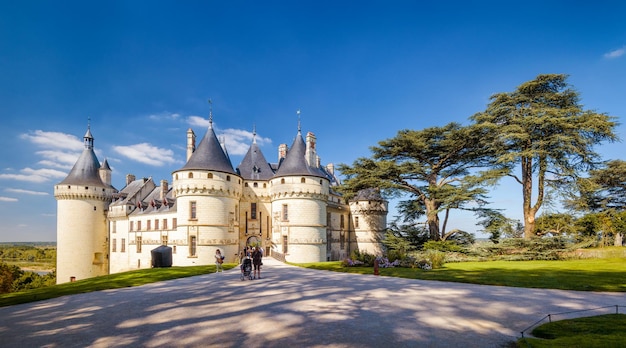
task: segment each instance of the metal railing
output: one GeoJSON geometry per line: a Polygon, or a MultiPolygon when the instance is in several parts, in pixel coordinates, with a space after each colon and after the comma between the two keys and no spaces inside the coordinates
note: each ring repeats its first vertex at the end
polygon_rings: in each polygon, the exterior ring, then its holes
{"type": "Polygon", "coordinates": [[[547,322],[552,322],[553,318],[559,316],[567,317],[562,319],[569,319],[577,317],[581,317],[580,315],[572,316],[571,314],[604,310],[608,312],[607,309],[615,309],[606,314],[614,313],[615,314],[619,314],[619,308],[626,308],[626,306],[614,305],[610,305],[612,306],[607,306],[588,309],[583,310],[579,310],[557,313],[552,314],[548,314],[532,324],[520,332],[521,334],[521,338],[524,338],[524,334],[547,320],[547,322]]]}

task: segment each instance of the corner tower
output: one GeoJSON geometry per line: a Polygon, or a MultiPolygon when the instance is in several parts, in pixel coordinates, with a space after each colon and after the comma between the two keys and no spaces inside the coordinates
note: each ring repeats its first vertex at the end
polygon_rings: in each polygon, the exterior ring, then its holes
{"type": "Polygon", "coordinates": [[[354,247],[360,251],[365,251],[371,254],[378,255],[382,254],[382,242],[386,229],[387,223],[386,219],[388,211],[388,202],[383,199],[378,189],[370,188],[361,190],[349,201],[349,205],[355,234],[355,238],[352,242],[357,244],[354,247]]]}
{"type": "Polygon", "coordinates": [[[84,150],[66,178],[54,187],[54,194],[57,204],[57,284],[108,274],[108,237],[106,217],[108,207],[116,190],[110,183],[110,169],[107,162],[102,168],[94,152],[93,145],[94,140],[89,128],[84,136],[84,150]]]}
{"type": "Polygon", "coordinates": [[[327,204],[330,181],[318,167],[309,164],[306,157],[306,145],[302,137],[300,126],[298,126],[298,132],[295,140],[270,183],[270,194],[272,201],[273,236],[271,241],[278,246],[277,251],[284,254],[285,260],[291,262],[318,262],[327,260],[326,250],[327,238],[326,228],[327,224],[327,204]]]}
{"type": "Polygon", "coordinates": [[[182,168],[173,172],[173,182],[172,186],[177,202],[177,230],[179,234],[185,236],[189,248],[187,256],[197,264],[210,264],[214,262],[215,249],[220,248],[223,255],[230,257],[238,252],[238,216],[239,202],[242,192],[242,179],[234,170],[228,157],[221,145],[214,131],[211,112],[209,120],[209,128],[197,147],[190,143],[187,147],[195,149],[182,168]]]}

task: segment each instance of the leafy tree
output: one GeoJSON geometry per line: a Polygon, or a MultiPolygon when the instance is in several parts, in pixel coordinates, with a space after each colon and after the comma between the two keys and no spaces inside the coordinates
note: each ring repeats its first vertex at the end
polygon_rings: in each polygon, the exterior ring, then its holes
{"type": "Polygon", "coordinates": [[[493,157],[489,147],[484,144],[485,135],[481,133],[482,128],[464,127],[456,123],[451,123],[443,127],[432,127],[420,131],[410,130],[401,130],[394,138],[382,141],[376,146],[371,148],[373,154],[371,158],[358,158],[351,167],[342,163],[338,168],[347,178],[339,189],[348,197],[362,189],[370,187],[380,188],[390,196],[401,196],[410,198],[400,204],[400,210],[408,222],[425,216],[430,239],[437,240],[446,238],[446,227],[451,209],[461,209],[474,210],[486,204],[485,197],[486,191],[485,186],[494,175],[489,171],[479,172],[477,170],[489,167],[493,157]],[[440,219],[440,213],[444,214],[443,222],[440,219]]]}
{"type": "Polygon", "coordinates": [[[491,135],[490,147],[497,155],[498,164],[503,168],[505,173],[521,185],[523,201],[524,237],[529,238],[534,235],[536,214],[542,206],[548,188],[558,188],[578,177],[579,173],[595,166],[600,156],[593,150],[594,146],[604,141],[613,141],[618,140],[613,131],[616,124],[613,117],[583,109],[579,101],[579,95],[567,82],[567,76],[560,74],[538,75],[534,80],[523,83],[513,92],[496,94],[492,96],[485,111],[475,114],[472,118],[478,126],[484,127],[485,133],[491,135]],[[534,202],[532,196],[535,191],[536,195],[534,202]]]}
{"type": "Polygon", "coordinates": [[[523,227],[519,221],[508,218],[498,210],[488,210],[486,209],[478,212],[478,216],[482,219],[478,221],[478,225],[482,226],[483,228],[482,232],[490,235],[489,239],[494,243],[498,244],[501,237],[514,238],[519,238],[523,233],[523,227]]]}
{"type": "Polygon", "coordinates": [[[551,234],[554,236],[558,235],[569,234],[575,234],[576,230],[575,225],[575,218],[573,215],[561,213],[556,213],[552,214],[543,214],[539,216],[536,220],[535,231],[534,230],[535,235],[540,236],[551,234]]]}
{"type": "Polygon", "coordinates": [[[13,265],[9,265],[3,262],[0,262],[0,293],[8,293],[13,291],[14,287],[13,285],[16,279],[18,279],[22,276],[24,272],[18,267],[13,265]]]}

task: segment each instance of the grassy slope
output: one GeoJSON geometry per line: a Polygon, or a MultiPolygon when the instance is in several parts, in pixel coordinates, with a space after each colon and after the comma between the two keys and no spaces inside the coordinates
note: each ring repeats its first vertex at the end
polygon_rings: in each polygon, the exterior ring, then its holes
{"type": "MultiPolygon", "coordinates": [[[[595,259],[556,261],[499,261],[448,263],[442,268],[431,270],[400,268],[381,268],[379,272],[381,276],[389,276],[416,279],[460,282],[477,284],[535,288],[545,288],[569,290],[619,292],[626,292],[626,259],[620,258],[611,259],[595,259]]],[[[342,267],[340,262],[326,262],[322,263],[301,264],[300,266],[342,272],[372,274],[372,267],[342,267]]]]}

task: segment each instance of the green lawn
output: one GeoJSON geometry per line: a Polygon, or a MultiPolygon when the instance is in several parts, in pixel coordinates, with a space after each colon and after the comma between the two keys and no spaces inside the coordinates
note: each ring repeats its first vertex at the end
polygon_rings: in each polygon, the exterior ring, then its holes
{"type": "MultiPolygon", "coordinates": [[[[379,268],[380,276],[389,276],[416,279],[459,282],[476,284],[536,288],[545,288],[570,290],[618,292],[626,292],[626,258],[612,258],[610,259],[593,259],[558,261],[497,261],[446,263],[443,268],[430,270],[403,268],[379,268]]],[[[342,272],[368,274],[373,274],[373,267],[342,267],[340,261],[303,264],[296,264],[302,267],[342,272]]]]}
{"type": "MultiPolygon", "coordinates": [[[[215,265],[209,265],[207,266],[176,267],[144,269],[126,272],[97,277],[41,288],[26,291],[4,294],[0,294],[0,306],[6,306],[54,298],[62,296],[103,290],[137,286],[155,282],[200,275],[215,272],[215,265]]],[[[235,267],[237,264],[223,264],[225,270],[235,267]]]]}
{"type": "Polygon", "coordinates": [[[542,325],[534,329],[531,333],[537,338],[524,338],[517,341],[518,347],[548,348],[559,347],[578,347],[593,348],[626,347],[626,314],[609,314],[598,316],[556,321],[542,325]]]}

